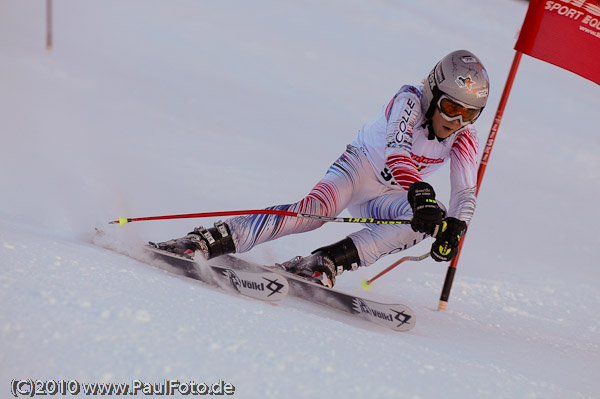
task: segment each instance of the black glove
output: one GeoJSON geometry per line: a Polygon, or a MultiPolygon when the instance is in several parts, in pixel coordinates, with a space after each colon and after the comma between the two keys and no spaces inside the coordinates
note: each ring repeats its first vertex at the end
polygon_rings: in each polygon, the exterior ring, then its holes
{"type": "Polygon", "coordinates": [[[439,262],[452,260],[457,254],[460,241],[466,232],[467,228],[467,224],[463,221],[449,216],[444,222],[441,232],[437,234],[436,240],[433,244],[430,252],[431,256],[434,260],[439,262]]]}
{"type": "Polygon", "coordinates": [[[415,182],[409,187],[408,194],[408,200],[413,212],[413,217],[411,221],[411,226],[414,232],[421,232],[435,237],[442,224],[444,215],[443,210],[439,207],[435,199],[435,192],[432,186],[425,182],[415,182]]]}

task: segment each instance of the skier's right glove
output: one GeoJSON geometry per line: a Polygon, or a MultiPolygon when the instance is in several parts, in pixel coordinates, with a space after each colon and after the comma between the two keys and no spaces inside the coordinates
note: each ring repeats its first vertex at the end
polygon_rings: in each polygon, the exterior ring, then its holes
{"type": "Polygon", "coordinates": [[[460,241],[466,232],[467,228],[466,222],[460,220],[452,217],[449,217],[445,219],[442,231],[438,233],[435,241],[432,245],[430,253],[432,258],[436,261],[440,262],[452,260],[457,254],[460,241]]]}
{"type": "Polygon", "coordinates": [[[431,236],[435,237],[441,227],[443,221],[444,213],[435,200],[435,192],[432,186],[425,182],[415,182],[409,187],[408,194],[408,200],[413,212],[413,217],[411,221],[411,226],[413,231],[427,234],[431,236]]]}

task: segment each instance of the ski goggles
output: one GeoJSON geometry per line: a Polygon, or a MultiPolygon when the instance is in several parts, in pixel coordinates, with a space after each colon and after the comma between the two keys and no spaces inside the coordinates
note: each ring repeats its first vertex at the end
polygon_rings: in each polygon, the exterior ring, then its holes
{"type": "Polygon", "coordinates": [[[440,113],[445,120],[450,121],[459,120],[462,125],[466,125],[475,121],[479,116],[481,114],[482,108],[478,108],[470,107],[460,102],[445,95],[442,95],[438,101],[437,107],[440,113]]]}

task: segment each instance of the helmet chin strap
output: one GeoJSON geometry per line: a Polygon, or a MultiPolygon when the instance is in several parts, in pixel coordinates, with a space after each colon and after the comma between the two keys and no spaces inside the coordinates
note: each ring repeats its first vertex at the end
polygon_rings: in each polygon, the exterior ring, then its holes
{"type": "Polygon", "coordinates": [[[445,139],[438,138],[434,131],[433,126],[432,118],[435,111],[437,102],[443,94],[436,85],[432,90],[433,96],[425,115],[425,121],[423,124],[424,127],[426,125],[428,129],[428,140],[432,140],[436,137],[440,142],[445,139]]]}
{"type": "Polygon", "coordinates": [[[430,119],[428,122],[427,120],[428,136],[428,140],[432,140],[436,137],[439,142],[442,142],[444,139],[441,138],[436,135],[434,131],[432,122],[430,119]]]}

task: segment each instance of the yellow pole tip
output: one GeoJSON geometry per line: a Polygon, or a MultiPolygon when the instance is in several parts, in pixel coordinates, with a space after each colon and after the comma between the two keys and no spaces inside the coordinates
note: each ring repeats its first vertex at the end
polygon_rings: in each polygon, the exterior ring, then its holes
{"type": "Polygon", "coordinates": [[[119,224],[122,226],[128,223],[128,219],[123,217],[120,217],[119,220],[119,224]]]}
{"type": "Polygon", "coordinates": [[[370,281],[366,279],[361,282],[361,285],[364,290],[365,289],[369,289],[371,286],[369,282],[370,281]]]}

